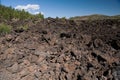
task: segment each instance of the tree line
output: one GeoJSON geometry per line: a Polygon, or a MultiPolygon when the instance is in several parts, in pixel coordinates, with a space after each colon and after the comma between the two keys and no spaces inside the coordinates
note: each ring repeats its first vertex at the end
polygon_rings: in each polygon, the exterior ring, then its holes
{"type": "Polygon", "coordinates": [[[7,7],[3,5],[0,5],[0,18],[10,20],[15,18],[16,19],[20,19],[20,20],[24,19],[28,19],[39,18],[43,19],[44,17],[44,15],[40,13],[35,15],[31,14],[30,13],[25,11],[26,10],[17,10],[11,7],[7,7]]]}

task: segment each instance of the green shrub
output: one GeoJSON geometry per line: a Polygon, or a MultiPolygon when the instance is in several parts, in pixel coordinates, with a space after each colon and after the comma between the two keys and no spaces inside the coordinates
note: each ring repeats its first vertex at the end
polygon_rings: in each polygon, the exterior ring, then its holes
{"type": "Polygon", "coordinates": [[[1,23],[0,26],[0,36],[2,34],[6,34],[11,32],[11,26],[7,25],[8,24],[1,23]]]}
{"type": "Polygon", "coordinates": [[[28,30],[28,25],[24,25],[19,27],[25,31],[28,30]]]}
{"type": "Polygon", "coordinates": [[[22,31],[27,31],[28,29],[28,25],[22,25],[18,27],[17,28],[18,33],[20,31],[24,32],[22,31]]]}

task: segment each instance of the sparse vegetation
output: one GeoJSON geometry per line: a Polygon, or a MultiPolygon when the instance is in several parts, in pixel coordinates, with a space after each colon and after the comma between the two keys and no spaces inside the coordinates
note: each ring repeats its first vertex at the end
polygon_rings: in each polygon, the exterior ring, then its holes
{"type": "Polygon", "coordinates": [[[18,26],[15,30],[15,32],[21,33],[19,32],[27,31],[29,27],[27,26],[29,25],[20,25],[22,26],[18,26]]]}
{"type": "Polygon", "coordinates": [[[20,29],[21,29],[25,31],[28,30],[28,25],[23,25],[17,28],[20,29]]]}
{"type": "Polygon", "coordinates": [[[8,24],[1,23],[0,26],[0,35],[10,33],[11,31],[11,26],[7,25],[8,24]]]}
{"type": "Polygon", "coordinates": [[[67,18],[65,17],[60,18],[65,20],[67,18]]]}

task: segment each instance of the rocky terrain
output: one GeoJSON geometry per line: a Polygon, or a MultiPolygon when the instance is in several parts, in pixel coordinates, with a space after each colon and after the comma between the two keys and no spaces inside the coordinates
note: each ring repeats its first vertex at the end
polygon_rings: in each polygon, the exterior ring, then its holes
{"type": "MultiPolygon", "coordinates": [[[[59,19],[47,18],[48,19],[40,20],[30,20],[8,21],[4,21],[5,22],[10,25],[13,26],[13,30],[10,34],[2,35],[0,37],[0,80],[120,80],[120,19],[115,19],[93,20],[78,20],[74,21],[74,20],[59,19]],[[22,25],[23,25],[26,24],[29,26],[26,30],[22,29],[16,27],[22,25]]],[[[2,23],[3,22],[1,19],[0,23],[2,23]]]]}

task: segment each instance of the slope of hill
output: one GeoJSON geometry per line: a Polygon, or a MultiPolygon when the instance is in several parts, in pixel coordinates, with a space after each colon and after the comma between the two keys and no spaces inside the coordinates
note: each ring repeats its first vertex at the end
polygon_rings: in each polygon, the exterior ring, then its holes
{"type": "Polygon", "coordinates": [[[33,15],[23,10],[22,11],[18,10],[15,9],[11,7],[7,7],[2,5],[0,5],[0,18],[8,20],[15,19],[13,18],[20,19],[25,19],[38,18],[44,18],[44,15],[41,14],[33,15]]]}
{"type": "Polygon", "coordinates": [[[82,16],[72,17],[69,19],[76,20],[98,20],[111,19],[120,19],[120,15],[112,16],[103,15],[97,14],[93,14],[95,15],[82,16]]]}

